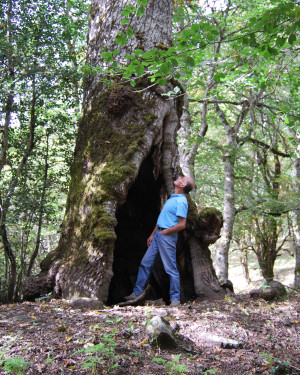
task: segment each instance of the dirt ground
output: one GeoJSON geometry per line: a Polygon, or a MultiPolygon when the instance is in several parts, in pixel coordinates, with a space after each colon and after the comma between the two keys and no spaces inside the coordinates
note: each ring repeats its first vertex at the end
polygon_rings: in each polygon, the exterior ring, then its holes
{"type": "Polygon", "coordinates": [[[53,300],[0,306],[0,373],[31,374],[125,374],[159,375],[170,374],[214,374],[231,375],[254,374],[300,374],[300,314],[299,293],[294,292],[283,300],[268,302],[261,300],[251,300],[247,295],[236,295],[227,297],[222,301],[185,304],[178,307],[158,306],[112,307],[97,311],[85,310],[74,310],[67,301],[53,300]],[[194,342],[192,349],[183,349],[161,350],[147,341],[146,326],[150,319],[157,315],[164,316],[178,332],[194,342]],[[205,336],[210,334],[227,339],[235,340],[239,343],[228,348],[223,348],[218,344],[208,344],[205,340],[205,336]]]}

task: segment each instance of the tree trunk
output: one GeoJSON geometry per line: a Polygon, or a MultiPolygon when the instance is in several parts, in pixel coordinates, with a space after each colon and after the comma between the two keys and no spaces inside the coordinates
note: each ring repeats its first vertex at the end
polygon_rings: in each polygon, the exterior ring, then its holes
{"type": "MultiPolygon", "coordinates": [[[[281,215],[280,211],[276,212],[274,208],[274,212],[264,213],[261,220],[255,219],[255,227],[254,236],[256,245],[254,251],[257,257],[262,275],[266,281],[272,281],[274,277],[274,265],[278,254],[285,240],[284,238],[282,245],[277,247],[278,237],[278,220],[281,215]]],[[[257,152],[258,159],[261,165],[263,166],[262,171],[264,182],[265,180],[266,189],[269,193],[271,198],[278,202],[279,198],[279,181],[281,174],[281,164],[278,155],[274,154],[274,166],[272,166],[273,170],[269,166],[267,160],[268,160],[267,155],[261,156],[259,152],[257,152]]]]}
{"type": "Polygon", "coordinates": [[[221,231],[221,237],[217,244],[217,248],[215,262],[218,277],[221,282],[226,282],[228,279],[228,259],[229,249],[232,237],[233,228],[235,217],[235,206],[234,185],[235,181],[234,174],[234,156],[229,154],[224,156],[224,165],[225,169],[224,176],[224,200],[223,198],[224,205],[223,210],[224,220],[224,224],[221,231]]]}
{"type": "Polygon", "coordinates": [[[248,252],[247,239],[244,234],[239,242],[240,246],[240,260],[242,267],[244,276],[247,282],[247,284],[250,284],[251,282],[249,270],[248,257],[248,252]]]}
{"type": "MultiPolygon", "coordinates": [[[[95,297],[108,304],[121,302],[124,296],[132,291],[140,262],[147,248],[146,242],[155,225],[162,204],[173,191],[173,180],[180,171],[179,156],[176,140],[182,109],[181,97],[171,100],[162,94],[174,89],[175,84],[169,83],[163,87],[151,86],[147,77],[137,80],[135,88],[116,79],[110,87],[105,87],[97,75],[86,80],[83,113],[79,126],[73,165],[71,169],[71,181],[62,233],[58,246],[41,264],[45,286],[64,298],[81,297],[95,297]]],[[[197,236],[188,233],[188,228],[178,242],[182,278],[183,300],[200,295],[224,297],[224,293],[219,285],[213,269],[207,240],[204,245],[197,245],[197,236]],[[201,270],[205,268],[204,288],[197,284],[204,274],[201,270]],[[192,263],[196,263],[190,272],[183,273],[192,263]]],[[[118,61],[120,65],[124,56],[142,44],[145,51],[156,48],[158,42],[168,46],[172,38],[172,18],[173,0],[150,1],[142,18],[137,20],[133,18],[130,25],[134,31],[134,36],[119,54],[118,61]]],[[[104,66],[100,54],[104,50],[116,50],[114,39],[121,27],[121,12],[126,3],[135,5],[134,0],[117,2],[93,0],[91,8],[88,61],[92,66],[104,66]]],[[[152,298],[160,298],[168,288],[168,280],[157,264],[150,281],[152,298]]],[[[196,208],[191,201],[189,212],[189,228],[193,228],[197,215],[196,208]]],[[[25,286],[27,300],[34,297],[29,293],[31,278],[25,286]]],[[[222,222],[218,219],[216,227],[221,228],[222,222]]]]}
{"type": "MultiPolygon", "coordinates": [[[[182,110],[182,115],[180,121],[181,126],[179,131],[180,145],[179,143],[180,166],[184,174],[189,176],[195,179],[195,175],[194,171],[195,165],[195,158],[197,154],[198,148],[198,144],[194,141],[192,145],[190,140],[191,136],[192,120],[189,111],[189,103],[188,96],[184,95],[182,110]]],[[[194,196],[194,192],[192,192],[191,196],[194,196]]]]}
{"type": "Polygon", "coordinates": [[[48,178],[48,170],[49,166],[48,162],[49,144],[49,136],[47,133],[46,144],[46,148],[45,163],[44,172],[43,185],[39,208],[39,215],[38,228],[34,251],[32,252],[26,274],[30,276],[37,256],[38,256],[40,245],[41,239],[41,235],[44,209],[45,199],[46,190],[48,178]]]}
{"type": "Polygon", "coordinates": [[[229,265],[228,258],[230,245],[232,237],[236,211],[235,206],[235,179],[234,170],[236,158],[236,153],[239,148],[237,140],[239,131],[246,116],[250,109],[248,104],[243,105],[239,115],[236,119],[234,126],[230,125],[223,110],[220,107],[218,103],[215,104],[215,109],[227,134],[227,149],[224,155],[224,189],[223,206],[224,224],[221,233],[221,237],[217,244],[217,247],[215,263],[218,277],[221,282],[224,283],[228,280],[228,269],[229,265]]]}
{"type": "MultiPolygon", "coordinates": [[[[220,232],[223,224],[223,218],[220,212],[211,208],[206,208],[201,210],[197,217],[190,220],[186,237],[190,253],[193,277],[194,292],[197,300],[208,299],[222,299],[225,293],[219,283],[214,269],[212,265],[211,254],[208,247],[211,244],[215,243],[220,236],[220,232]]],[[[189,208],[194,212],[192,203],[189,201],[189,208]]]]}
{"type": "Polygon", "coordinates": [[[267,281],[272,281],[274,277],[274,266],[277,255],[277,242],[278,238],[277,229],[277,224],[275,219],[271,217],[263,217],[262,221],[260,224],[256,218],[255,220],[255,240],[257,244],[255,251],[263,278],[267,281]]]}

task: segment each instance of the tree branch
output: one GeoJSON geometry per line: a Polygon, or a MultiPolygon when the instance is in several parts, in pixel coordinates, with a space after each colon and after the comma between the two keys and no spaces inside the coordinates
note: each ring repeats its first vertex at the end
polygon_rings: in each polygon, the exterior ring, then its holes
{"type": "Polygon", "coordinates": [[[261,141],[254,139],[250,137],[246,137],[242,138],[238,138],[238,142],[239,144],[243,144],[247,142],[249,142],[253,144],[255,144],[269,150],[270,151],[274,154],[283,157],[292,157],[290,156],[292,155],[281,152],[261,141]]]}

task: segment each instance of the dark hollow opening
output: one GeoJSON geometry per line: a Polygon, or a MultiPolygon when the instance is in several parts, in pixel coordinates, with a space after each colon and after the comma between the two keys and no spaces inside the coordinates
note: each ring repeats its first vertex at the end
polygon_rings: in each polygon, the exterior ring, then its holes
{"type": "MultiPolygon", "coordinates": [[[[139,265],[143,256],[147,249],[147,239],[155,227],[160,210],[161,201],[160,196],[163,182],[161,177],[155,179],[153,172],[154,168],[153,158],[151,152],[141,165],[137,178],[129,190],[125,203],[119,207],[116,213],[116,218],[118,223],[115,230],[117,238],[115,243],[113,269],[114,275],[111,282],[109,291],[108,304],[114,304],[123,301],[123,297],[131,293],[136,280],[139,265]]],[[[154,268],[150,279],[151,289],[148,299],[168,298],[169,280],[159,259],[154,268]]]]}

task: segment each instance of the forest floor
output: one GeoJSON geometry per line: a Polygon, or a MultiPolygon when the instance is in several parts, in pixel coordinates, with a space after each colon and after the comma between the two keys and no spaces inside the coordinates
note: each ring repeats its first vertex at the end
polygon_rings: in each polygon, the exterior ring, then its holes
{"type": "Polygon", "coordinates": [[[145,375],[184,374],[214,374],[231,375],[254,374],[300,374],[300,294],[294,291],[285,298],[272,302],[251,299],[246,295],[232,295],[220,301],[182,304],[178,307],[160,306],[147,306],[107,307],[101,310],[74,310],[68,302],[63,300],[47,300],[36,302],[0,306],[0,373],[33,374],[138,374],[145,375]],[[157,315],[164,316],[177,331],[194,342],[192,349],[182,349],[162,350],[149,343],[146,332],[146,326],[150,319],[157,315]],[[210,334],[227,339],[236,340],[238,344],[223,348],[218,344],[208,344],[204,338],[210,334]],[[91,365],[88,370],[83,367],[91,365]]]}

